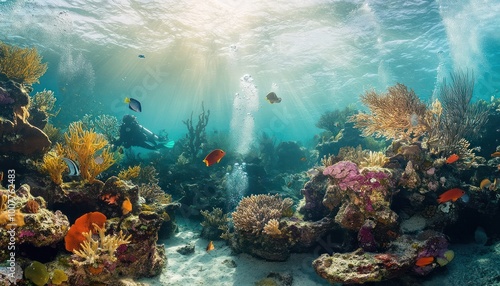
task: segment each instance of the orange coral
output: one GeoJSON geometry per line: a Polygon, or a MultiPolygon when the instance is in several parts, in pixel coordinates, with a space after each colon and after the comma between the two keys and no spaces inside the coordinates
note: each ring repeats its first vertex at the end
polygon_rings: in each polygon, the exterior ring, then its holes
{"type": "Polygon", "coordinates": [[[94,132],[92,129],[88,130],[83,130],[82,122],[75,122],[70,124],[68,132],[64,134],[67,147],[65,151],[67,157],[78,162],[80,167],[80,171],[82,178],[92,183],[98,175],[114,164],[115,160],[109,148],[104,148],[108,145],[108,141],[102,135],[94,132]],[[102,158],[102,160],[96,160],[96,156],[102,158]],[[100,151],[101,153],[97,156],[100,151]]]}
{"type": "Polygon", "coordinates": [[[73,252],[75,250],[80,250],[81,246],[81,243],[85,241],[85,236],[84,238],[83,233],[91,231],[95,231],[95,227],[92,225],[95,224],[102,228],[106,220],[107,219],[105,215],[99,212],[90,212],[79,217],[71,227],[65,237],[65,246],[66,250],[73,252]]]}

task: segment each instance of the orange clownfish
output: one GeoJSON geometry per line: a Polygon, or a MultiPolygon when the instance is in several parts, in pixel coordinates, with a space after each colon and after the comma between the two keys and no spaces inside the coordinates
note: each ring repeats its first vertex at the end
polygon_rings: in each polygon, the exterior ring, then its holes
{"type": "Polygon", "coordinates": [[[419,258],[416,262],[416,266],[422,267],[426,266],[430,264],[434,261],[434,257],[423,257],[419,258]]]}
{"type": "Polygon", "coordinates": [[[220,162],[220,160],[224,157],[225,153],[223,150],[219,149],[215,149],[207,155],[203,161],[206,165],[207,167],[220,162]]]}
{"type": "Polygon", "coordinates": [[[215,249],[213,242],[214,241],[209,241],[209,242],[206,248],[206,252],[209,252],[215,249]]]}
{"type": "Polygon", "coordinates": [[[448,201],[452,201],[454,202],[463,196],[465,193],[466,192],[461,189],[457,188],[453,188],[441,194],[437,200],[438,203],[443,203],[448,201]]]}
{"type": "Polygon", "coordinates": [[[446,159],[446,163],[449,164],[451,164],[457,161],[460,158],[457,154],[453,154],[451,155],[446,159]]]}

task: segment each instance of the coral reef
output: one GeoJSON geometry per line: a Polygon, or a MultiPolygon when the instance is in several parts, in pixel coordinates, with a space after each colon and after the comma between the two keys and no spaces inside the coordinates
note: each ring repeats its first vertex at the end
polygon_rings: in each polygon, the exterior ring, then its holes
{"type": "Polygon", "coordinates": [[[41,76],[47,71],[47,64],[41,62],[42,58],[39,54],[36,48],[22,48],[15,46],[13,46],[0,42],[0,73],[5,74],[8,78],[16,81],[20,83],[29,84],[36,83],[41,76]]]}
{"type": "Polygon", "coordinates": [[[99,274],[102,269],[101,265],[105,263],[112,263],[117,260],[115,253],[118,248],[119,247],[130,243],[131,236],[124,236],[121,230],[117,235],[105,235],[105,228],[93,223],[94,228],[98,234],[98,240],[93,237],[92,230],[82,233],[85,239],[80,245],[80,249],[74,249],[73,252],[78,258],[72,261],[76,266],[85,266],[93,268],[95,269],[89,270],[95,274],[99,274]]]}
{"type": "Polygon", "coordinates": [[[220,239],[221,235],[228,229],[227,225],[229,221],[228,215],[223,213],[222,208],[213,208],[212,211],[205,210],[201,211],[202,216],[203,214],[204,220],[200,223],[203,227],[201,234],[202,237],[211,240],[215,240],[220,239]]]}
{"type": "Polygon", "coordinates": [[[260,234],[263,230],[266,224],[272,219],[280,219],[285,211],[291,207],[294,202],[290,199],[282,199],[277,195],[272,196],[268,195],[251,195],[250,197],[246,197],[242,199],[236,209],[232,214],[235,230],[241,232],[256,234],[260,234]]]}
{"type": "Polygon", "coordinates": [[[323,174],[329,176],[332,180],[326,191],[324,202],[330,202],[327,205],[331,210],[339,204],[342,204],[336,216],[336,221],[345,228],[355,230],[359,230],[369,216],[374,218],[377,223],[386,226],[390,226],[395,224],[398,216],[390,208],[390,201],[392,194],[392,184],[391,173],[383,169],[372,171],[368,169],[358,170],[357,164],[347,161],[342,161],[325,168],[323,174]]]}
{"type": "Polygon", "coordinates": [[[70,125],[67,133],[65,133],[65,137],[66,145],[64,151],[65,156],[79,163],[81,177],[89,182],[93,182],[98,175],[114,164],[115,160],[109,148],[105,148],[108,143],[104,136],[94,132],[93,130],[83,130],[83,124],[80,122],[75,122],[70,125]],[[94,159],[99,156],[102,160],[100,161],[94,159]]]}
{"type": "Polygon", "coordinates": [[[427,232],[416,237],[408,236],[402,236],[392,242],[388,252],[384,253],[378,253],[364,252],[361,248],[351,253],[336,253],[332,255],[324,254],[313,261],[313,266],[318,275],[332,283],[355,284],[361,284],[369,282],[376,282],[398,277],[410,271],[420,274],[426,274],[441,265],[434,263],[421,267],[414,265],[416,261],[425,255],[438,257],[442,257],[447,250],[448,245],[442,234],[435,232],[427,232]]]}
{"type": "MultiPolygon", "coordinates": [[[[14,191],[6,190],[0,190],[0,203],[1,207],[0,220],[0,237],[0,243],[3,245],[8,245],[10,236],[7,231],[10,229],[15,229],[16,237],[16,247],[22,247],[25,245],[29,245],[37,247],[52,246],[63,240],[69,227],[69,223],[67,217],[58,210],[53,212],[47,209],[45,200],[41,197],[34,197],[31,193],[30,185],[24,184],[14,191]],[[15,221],[11,221],[7,209],[16,209],[15,221]]],[[[8,255],[7,248],[0,250],[0,259],[7,259],[8,255]]]]}

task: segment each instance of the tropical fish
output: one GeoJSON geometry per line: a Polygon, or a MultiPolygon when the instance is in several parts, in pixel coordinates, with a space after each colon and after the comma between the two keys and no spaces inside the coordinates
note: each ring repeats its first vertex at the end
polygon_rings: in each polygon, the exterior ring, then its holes
{"type": "Polygon", "coordinates": [[[437,200],[438,203],[443,203],[448,201],[452,201],[454,202],[458,199],[462,197],[465,193],[466,192],[461,189],[457,188],[453,188],[441,194],[437,200]]]}
{"type": "Polygon", "coordinates": [[[419,258],[416,262],[416,266],[422,267],[426,266],[430,264],[434,261],[434,257],[430,256],[431,257],[423,257],[419,258]]]}
{"type": "Polygon", "coordinates": [[[492,152],[491,157],[500,157],[500,152],[497,151],[493,153],[492,152]]]}
{"type": "Polygon", "coordinates": [[[446,159],[446,163],[449,164],[451,164],[457,161],[460,158],[457,154],[453,154],[451,155],[446,159]]]}
{"type": "Polygon", "coordinates": [[[223,150],[219,149],[215,149],[207,155],[203,161],[206,165],[207,167],[220,162],[220,160],[224,157],[225,153],[223,150]]]}
{"type": "Polygon", "coordinates": [[[109,204],[111,205],[112,204],[117,204],[117,200],[119,197],[119,195],[105,194],[107,195],[102,195],[101,198],[103,200],[109,204]]]}
{"type": "Polygon", "coordinates": [[[277,97],[276,93],[272,92],[271,92],[267,94],[266,98],[271,104],[275,103],[279,103],[283,100],[281,98],[277,97]]]}
{"type": "Polygon", "coordinates": [[[213,242],[214,241],[209,241],[209,242],[206,248],[206,252],[209,252],[215,249],[213,242]]]}
{"type": "Polygon", "coordinates": [[[126,198],[125,199],[122,204],[122,214],[125,215],[129,213],[131,210],[132,212],[132,205],[129,198],[128,197],[126,198]]]}
{"type": "Polygon", "coordinates": [[[78,166],[75,161],[72,160],[68,158],[62,158],[63,160],[67,165],[69,169],[69,176],[78,176],[80,175],[80,171],[78,166]]]}
{"type": "Polygon", "coordinates": [[[479,186],[482,191],[485,188],[489,188],[489,186],[493,183],[490,180],[486,178],[487,179],[483,179],[480,183],[480,186],[479,186]]]}
{"type": "Polygon", "coordinates": [[[140,58],[144,59],[145,57],[145,55],[144,54],[140,54],[139,53],[138,58],[140,58]]]}
{"type": "Polygon", "coordinates": [[[129,97],[125,98],[124,102],[129,104],[129,109],[134,110],[132,111],[141,112],[142,110],[141,103],[137,100],[133,98],[127,98],[129,97]]]}

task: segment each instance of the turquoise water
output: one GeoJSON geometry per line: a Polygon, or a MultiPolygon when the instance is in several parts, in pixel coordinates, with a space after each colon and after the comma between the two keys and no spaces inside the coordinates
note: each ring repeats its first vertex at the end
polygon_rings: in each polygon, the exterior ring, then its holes
{"type": "Polygon", "coordinates": [[[496,1],[261,1],[251,4],[244,1],[165,1],[18,1],[2,0],[0,4],[0,40],[10,44],[37,47],[50,67],[34,90],[54,89],[62,110],[58,119],[62,125],[77,120],[87,113],[106,113],[120,118],[130,112],[122,101],[126,97],[138,98],[142,103],[144,112],[137,114],[139,122],[154,132],[165,128],[173,140],[183,136],[186,128],[182,123],[192,112],[199,113],[202,103],[212,111],[208,130],[230,131],[232,119],[241,120],[246,114],[239,114],[233,105],[236,93],[242,93],[240,78],[246,74],[252,75],[258,99],[257,107],[250,110],[254,125],[250,132],[254,138],[262,130],[280,139],[306,142],[319,131],[314,125],[322,113],[354,103],[359,107],[358,96],[368,89],[382,91],[398,82],[405,84],[426,100],[431,98],[437,84],[455,68],[473,70],[476,78],[476,97],[488,99],[497,94],[499,85],[500,39],[495,30],[499,25],[500,2],[496,1]],[[279,104],[269,105],[264,96],[273,90],[284,100],[279,104]]]}

